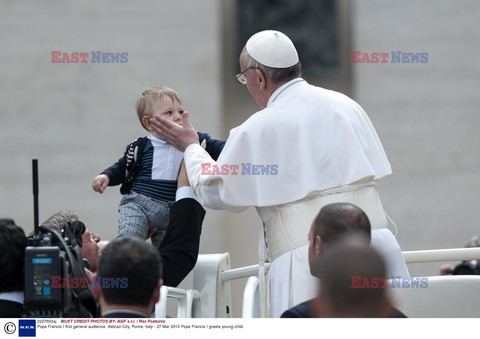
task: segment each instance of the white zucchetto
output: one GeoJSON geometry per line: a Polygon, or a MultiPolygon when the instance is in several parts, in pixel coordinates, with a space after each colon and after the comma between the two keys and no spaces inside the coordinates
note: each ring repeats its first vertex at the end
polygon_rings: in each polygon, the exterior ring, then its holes
{"type": "Polygon", "coordinates": [[[284,34],[278,31],[270,30],[266,30],[254,34],[247,42],[245,47],[249,55],[258,62],[266,66],[276,68],[287,68],[293,66],[299,62],[298,54],[295,47],[290,39],[284,34]]]}

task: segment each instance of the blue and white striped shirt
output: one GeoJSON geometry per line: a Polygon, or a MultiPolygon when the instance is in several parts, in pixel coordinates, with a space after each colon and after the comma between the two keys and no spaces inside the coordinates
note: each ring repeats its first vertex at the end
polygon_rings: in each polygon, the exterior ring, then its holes
{"type": "Polygon", "coordinates": [[[132,191],[136,192],[160,201],[171,202],[175,201],[175,197],[177,186],[177,179],[180,166],[183,157],[183,153],[165,141],[149,135],[143,153],[137,166],[138,170],[132,184],[132,191]]]}

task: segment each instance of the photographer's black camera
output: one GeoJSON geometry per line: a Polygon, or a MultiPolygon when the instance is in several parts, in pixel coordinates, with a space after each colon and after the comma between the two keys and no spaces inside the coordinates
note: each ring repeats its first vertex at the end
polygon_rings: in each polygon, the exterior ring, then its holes
{"type": "Polygon", "coordinates": [[[97,316],[97,306],[88,286],[78,286],[78,288],[70,288],[55,286],[53,282],[54,277],[61,281],[71,282],[73,278],[87,279],[81,252],[81,237],[85,230],[84,224],[79,221],[65,225],[61,235],[55,230],[40,226],[34,235],[28,238],[28,246],[25,253],[25,316],[30,317],[84,317],[97,316]]]}
{"type": "Polygon", "coordinates": [[[476,260],[471,260],[469,261],[464,261],[460,264],[457,265],[454,269],[452,273],[452,275],[480,275],[480,265],[478,261],[476,260]]]}

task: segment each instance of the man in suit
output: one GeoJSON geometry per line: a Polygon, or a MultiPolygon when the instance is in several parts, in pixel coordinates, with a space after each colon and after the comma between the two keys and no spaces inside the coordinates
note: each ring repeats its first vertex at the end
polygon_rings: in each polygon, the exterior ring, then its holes
{"type": "Polygon", "coordinates": [[[0,312],[0,318],[20,318],[23,312],[24,294],[24,265],[25,249],[27,245],[27,241],[26,236],[22,228],[16,225],[13,219],[0,219],[0,312]]]}
{"type": "MultiPolygon", "coordinates": [[[[369,245],[371,240],[371,227],[369,219],[362,209],[350,203],[333,203],[323,207],[318,214],[311,225],[308,237],[309,242],[308,255],[308,259],[311,275],[321,279],[321,266],[326,248],[333,246],[346,236],[358,236],[366,247],[369,245]]],[[[295,306],[285,311],[281,316],[283,318],[310,318],[314,316],[313,310],[315,299],[311,299],[295,306]]],[[[395,309],[392,309],[391,317],[406,317],[402,313],[395,309]]]]}

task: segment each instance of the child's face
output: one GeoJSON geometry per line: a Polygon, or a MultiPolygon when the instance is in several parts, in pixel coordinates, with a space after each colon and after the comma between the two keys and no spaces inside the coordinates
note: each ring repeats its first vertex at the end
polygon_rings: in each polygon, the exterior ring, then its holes
{"type": "Polygon", "coordinates": [[[159,138],[152,127],[150,120],[151,119],[157,116],[160,116],[177,124],[181,126],[182,120],[182,116],[184,112],[183,106],[177,101],[173,101],[167,96],[160,100],[154,103],[151,116],[145,116],[142,121],[147,128],[155,137],[159,138]]]}

